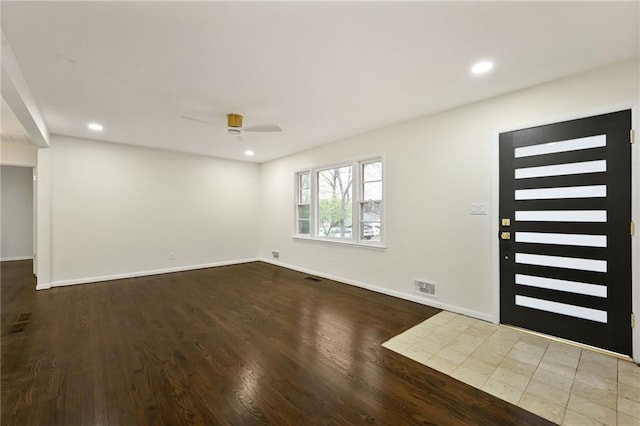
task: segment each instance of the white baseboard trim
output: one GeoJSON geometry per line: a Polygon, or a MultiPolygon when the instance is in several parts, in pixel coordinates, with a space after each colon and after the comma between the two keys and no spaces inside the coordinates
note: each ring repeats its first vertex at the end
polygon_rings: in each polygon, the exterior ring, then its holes
{"type": "Polygon", "coordinates": [[[355,286],[383,294],[391,296],[448,311],[474,318],[494,323],[494,316],[490,314],[471,310],[461,307],[444,303],[414,294],[401,292],[353,280],[303,268],[267,258],[259,258],[260,261],[289,269],[304,273],[355,286]]]}
{"type": "Polygon", "coordinates": [[[33,256],[14,256],[12,257],[6,257],[0,258],[0,261],[4,262],[7,261],[15,261],[28,260],[32,260],[33,258],[33,256]]]}
{"type": "Polygon", "coordinates": [[[36,288],[36,290],[44,290],[49,289],[51,288],[50,284],[46,283],[37,283],[36,288]]]}
{"type": "Polygon", "coordinates": [[[67,280],[55,281],[48,283],[38,283],[35,290],[44,290],[57,287],[93,283],[130,278],[178,272],[217,267],[261,261],[259,258],[249,258],[247,259],[242,259],[194,265],[181,266],[152,270],[102,276],[89,277],[67,280]]]}

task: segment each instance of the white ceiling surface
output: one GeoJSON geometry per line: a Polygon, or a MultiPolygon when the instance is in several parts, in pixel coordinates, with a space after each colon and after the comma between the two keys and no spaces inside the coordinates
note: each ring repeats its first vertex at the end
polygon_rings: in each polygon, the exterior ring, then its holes
{"type": "Polygon", "coordinates": [[[257,153],[250,161],[261,162],[396,123],[626,59],[639,56],[639,3],[585,2],[258,2],[2,2],[2,27],[52,133],[246,160],[242,152],[249,147],[257,153]],[[225,133],[225,113],[238,112],[245,116],[245,125],[276,123],[284,130],[278,134],[245,134],[242,142],[225,133]],[[469,73],[470,64],[485,57],[496,61],[492,74],[473,78],[469,73]],[[92,133],[85,127],[90,120],[105,124],[104,133],[92,133]],[[182,119],[182,114],[216,122],[216,127],[182,119]]]}

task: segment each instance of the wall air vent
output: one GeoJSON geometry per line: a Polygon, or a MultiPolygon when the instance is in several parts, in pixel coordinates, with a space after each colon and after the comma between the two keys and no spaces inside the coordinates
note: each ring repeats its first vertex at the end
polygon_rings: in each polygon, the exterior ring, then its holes
{"type": "Polygon", "coordinates": [[[437,298],[437,290],[435,282],[431,282],[424,280],[414,279],[414,289],[413,287],[414,292],[421,294],[421,295],[433,298],[437,298]]]}

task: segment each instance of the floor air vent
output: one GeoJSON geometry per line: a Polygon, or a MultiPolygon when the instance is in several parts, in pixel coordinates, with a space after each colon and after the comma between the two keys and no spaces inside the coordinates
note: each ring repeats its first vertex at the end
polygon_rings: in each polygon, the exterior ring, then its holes
{"type": "Polygon", "coordinates": [[[436,298],[437,294],[436,283],[423,280],[419,280],[415,279],[414,282],[414,291],[422,295],[429,297],[436,298]]]}
{"type": "Polygon", "coordinates": [[[308,276],[303,279],[315,282],[320,282],[321,280],[320,278],[309,276],[308,276]]]}
{"type": "Polygon", "coordinates": [[[19,315],[19,317],[14,322],[11,327],[9,334],[15,333],[22,332],[26,326],[29,322],[31,315],[31,313],[23,313],[19,315]]]}

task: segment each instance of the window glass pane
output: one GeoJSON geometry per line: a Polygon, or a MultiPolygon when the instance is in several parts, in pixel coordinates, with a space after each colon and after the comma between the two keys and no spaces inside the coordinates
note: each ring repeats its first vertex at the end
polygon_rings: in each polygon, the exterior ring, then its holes
{"type": "Polygon", "coordinates": [[[352,222],[352,166],[346,166],[333,169],[319,171],[317,176],[318,178],[318,227],[317,231],[319,236],[339,238],[352,238],[352,232],[351,228],[352,222]]]}
{"type": "Polygon", "coordinates": [[[378,162],[367,163],[363,165],[363,181],[365,182],[378,180],[382,180],[382,162],[378,161],[378,162]]]}
{"type": "Polygon", "coordinates": [[[299,185],[300,189],[309,189],[310,187],[310,177],[309,173],[302,173],[304,174],[300,174],[300,180],[299,185]]]}
{"type": "Polygon", "coordinates": [[[309,221],[307,220],[299,220],[298,223],[298,234],[309,234],[309,221]]]}
{"type": "Polygon", "coordinates": [[[364,222],[381,222],[381,202],[366,202],[361,204],[361,216],[362,214],[361,220],[364,222]]]}
{"type": "Polygon", "coordinates": [[[309,211],[310,209],[308,204],[304,205],[298,205],[298,218],[301,219],[309,219],[309,211]]]}
{"type": "Polygon", "coordinates": [[[310,202],[310,189],[301,189],[300,192],[299,199],[299,203],[302,204],[309,204],[310,202]]]}
{"type": "Polygon", "coordinates": [[[382,200],[382,182],[370,182],[363,184],[363,200],[382,200]]]}
{"type": "Polygon", "coordinates": [[[380,222],[361,222],[361,231],[360,238],[364,240],[373,241],[380,241],[380,231],[381,227],[380,222]]]}
{"type": "Polygon", "coordinates": [[[325,236],[333,238],[340,238],[351,239],[352,237],[352,227],[350,224],[349,226],[345,226],[343,227],[339,226],[331,228],[327,235],[325,235],[325,236]]]}

